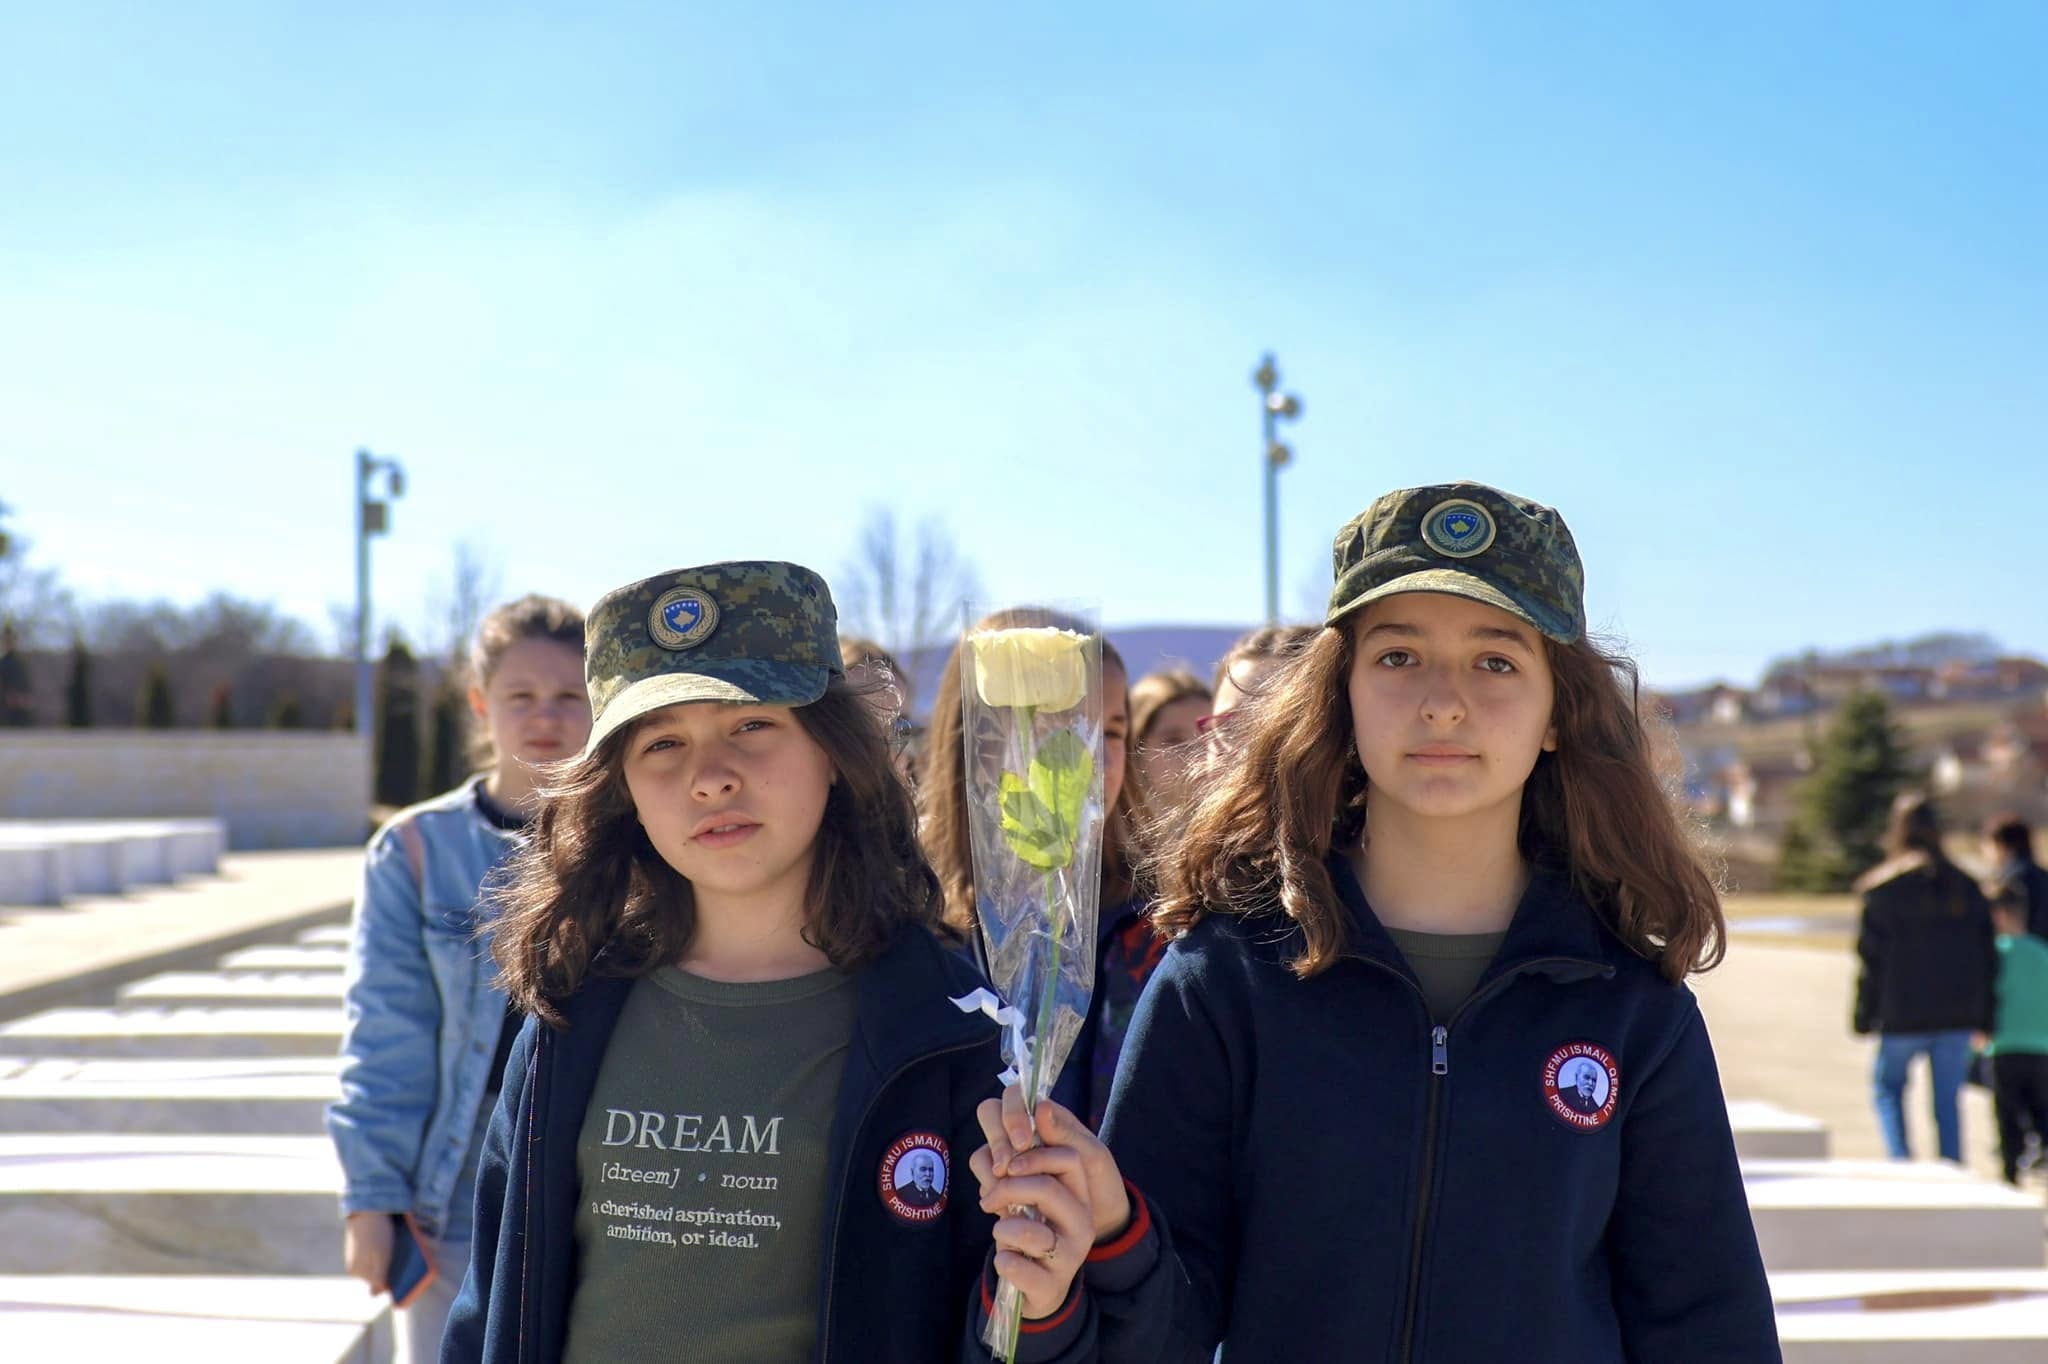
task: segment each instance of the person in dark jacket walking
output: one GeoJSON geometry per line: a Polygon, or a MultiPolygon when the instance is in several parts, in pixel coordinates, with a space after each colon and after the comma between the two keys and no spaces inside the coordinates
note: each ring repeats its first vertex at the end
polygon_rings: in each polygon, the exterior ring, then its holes
{"type": "MultiPolygon", "coordinates": [[[[844,680],[829,589],[814,573],[789,563],[726,563],[661,575],[609,593],[590,614],[586,672],[594,725],[581,757],[558,771],[509,885],[492,947],[512,999],[531,1014],[514,1045],[479,1167],[473,1261],[442,1345],[448,1364],[683,1358],[708,1364],[981,1360],[982,1274],[997,1219],[951,1194],[978,1134],[974,1109],[1003,1067],[995,1028],[951,1003],[982,983],[943,931],[938,880],[918,852],[909,793],[893,771],[879,706],[844,680]]],[[[1021,1360],[1056,1360],[1092,1348],[1093,1308],[1065,1283],[1026,1332],[1021,1360]]],[[[1097,1236],[1085,1199],[1017,1193],[1068,1246],[1050,1266],[1072,1276],[1097,1236]]]]}
{"type": "Polygon", "coordinates": [[[1924,1054],[1929,1060],[1932,1106],[1941,1160],[1961,1163],[1962,1149],[1958,1096],[1969,1067],[1973,1034],[1993,1029],[1998,958],[1988,904],[1974,881],[1945,856],[1936,809],[1924,794],[1908,790],[1894,800],[1886,837],[1887,858],[1855,883],[1863,902],[1857,944],[1860,967],[1852,1023],[1857,1035],[1879,1034],[1873,1079],[1874,1107],[1892,1159],[1911,1159],[1902,1101],[1912,1060],[1924,1054]]]}
{"type": "Polygon", "coordinates": [[[2048,868],[2043,868],[2035,858],[2032,827],[2017,814],[2005,814],[1992,819],[1985,828],[1985,848],[1994,867],[1993,886],[2014,888],[2024,900],[2023,932],[2048,941],[2048,868]]]}
{"type": "MultiPolygon", "coordinates": [[[[1339,533],[1326,626],[1245,715],[1234,765],[1219,773],[1162,859],[1157,921],[1176,937],[1138,1008],[1102,1136],[1133,1198],[1153,1269],[1118,1292],[1094,1291],[1104,1361],[1358,1360],[1763,1361],[1780,1359],[1771,1304],[1709,1039],[1684,976],[1718,961],[1723,923],[1716,892],[1660,787],[1626,664],[1585,640],[1581,563],[1555,511],[1478,484],[1447,484],[1386,495],[1339,533]]],[[[973,1165],[1007,1183],[1047,1161],[1085,1168],[1098,1157],[1081,1141],[1030,1152],[1008,1097],[973,1165]]]]}

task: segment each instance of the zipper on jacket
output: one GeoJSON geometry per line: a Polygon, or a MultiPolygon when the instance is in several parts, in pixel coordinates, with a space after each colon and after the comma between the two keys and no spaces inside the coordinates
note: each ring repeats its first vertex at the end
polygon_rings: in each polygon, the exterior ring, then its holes
{"type": "MultiPolygon", "coordinates": [[[[1445,1024],[1432,1024],[1430,1035],[1430,1073],[1428,1106],[1426,1115],[1422,1175],[1416,1198],[1415,1218],[1399,1358],[1405,1364],[1414,1359],[1415,1336],[1419,1315],[1419,1301],[1439,1143],[1439,1125],[1442,1090],[1449,1071],[1448,1050],[1449,1030],[1470,1010],[1528,971],[1549,965],[1605,965],[1572,958],[1536,958],[1517,964],[1463,1000],[1445,1024]]],[[[1420,1001],[1428,1017],[1428,1002],[1417,984],[1388,964],[1360,957],[1403,982],[1420,1001]]]]}
{"type": "Polygon", "coordinates": [[[831,1354],[832,1309],[837,1281],[836,1261],[846,1205],[850,1196],[849,1181],[852,1175],[855,1151],[859,1144],[859,1138],[884,1091],[912,1069],[927,1062],[986,1045],[986,1038],[923,1054],[906,1061],[889,1074],[872,1092],[859,1118],[849,1133],[847,1155],[841,1170],[831,1235],[826,1248],[826,1293],[821,1315],[817,1358],[818,1364],[825,1364],[831,1354]]]}

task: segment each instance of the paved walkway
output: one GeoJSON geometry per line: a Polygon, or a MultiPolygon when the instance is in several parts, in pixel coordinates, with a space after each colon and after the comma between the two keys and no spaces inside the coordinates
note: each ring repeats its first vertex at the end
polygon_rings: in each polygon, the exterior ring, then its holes
{"type": "MultiPolygon", "coordinates": [[[[1885,1152],[1870,1098],[1875,1039],[1857,1037],[1848,1029],[1857,964],[1851,950],[1771,944],[1736,936],[1720,969],[1691,979],[1713,1037],[1725,1092],[1732,1098],[1763,1099],[1825,1122],[1833,1133],[1833,1155],[1850,1158],[1884,1158],[1885,1152]]],[[[1974,1172],[1997,1179],[1996,1134],[1988,1092],[1966,1085],[1962,1120],[1966,1163],[1974,1172]]],[[[1909,1131],[1916,1153],[1932,1158],[1935,1148],[1924,1063],[1916,1069],[1907,1093],[1909,1131]]]]}
{"type": "Polygon", "coordinates": [[[78,897],[61,906],[0,906],[0,1018],[18,1016],[147,968],[160,970],[214,959],[220,952],[260,940],[274,940],[287,931],[344,913],[355,895],[362,859],[360,848],[230,854],[222,859],[221,874],[115,896],[78,897]]]}

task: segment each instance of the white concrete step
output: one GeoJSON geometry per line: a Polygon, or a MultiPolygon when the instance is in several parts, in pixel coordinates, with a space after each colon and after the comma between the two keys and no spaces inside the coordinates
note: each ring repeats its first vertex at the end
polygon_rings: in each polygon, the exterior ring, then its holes
{"type": "Polygon", "coordinates": [[[2048,1271],[1933,1270],[1929,1271],[1773,1273],[1771,1283],[1785,1364],[1950,1364],[2039,1364],[2048,1358],[2048,1271]]]}
{"type": "Polygon", "coordinates": [[[32,1274],[0,1276],[0,1316],[9,1361],[57,1361],[61,1364],[111,1364],[115,1361],[218,1361],[224,1364],[390,1364],[394,1357],[394,1328],[388,1298],[370,1296],[360,1281],[341,1277],[157,1276],[32,1274]]]}
{"type": "Polygon", "coordinates": [[[338,1096],[339,1057],[301,1056],[268,1058],[159,1060],[0,1057],[0,1132],[33,1133],[72,1132],[314,1135],[323,1131],[324,1108],[338,1096]]]}
{"type": "Polygon", "coordinates": [[[350,954],[346,946],[302,945],[254,946],[230,953],[218,960],[218,968],[225,971],[313,972],[346,970],[350,954]]]}
{"type": "Polygon", "coordinates": [[[0,903],[54,904],[71,895],[115,895],[139,885],[164,884],[185,876],[215,874],[226,845],[225,827],[218,820],[172,819],[168,820],[82,820],[76,821],[0,820],[0,903]]]}
{"type": "Polygon", "coordinates": [[[351,926],[345,923],[320,925],[306,930],[299,934],[296,940],[301,945],[348,947],[352,939],[351,926]]]}
{"type": "Polygon", "coordinates": [[[1952,1166],[1903,1162],[1785,1161],[1744,1162],[1745,1188],[1766,1267],[1773,1272],[1833,1270],[2040,1269],[2048,1265],[2048,1241],[2044,1241],[2044,1209],[2039,1197],[1980,1180],[1952,1166]]]}
{"type": "Polygon", "coordinates": [[[164,972],[121,988],[116,995],[121,1002],[160,1004],[187,1003],[220,1005],[233,1003],[260,1006],[299,1004],[339,1008],[343,997],[342,975],[332,971],[299,971],[293,972],[247,971],[211,972],[164,972]]]}
{"type": "Polygon", "coordinates": [[[1830,1147],[1828,1128],[1824,1123],[1766,1102],[1753,1100],[1730,1100],[1727,1106],[1739,1157],[1746,1160],[1777,1158],[1825,1159],[1830,1147]]]}
{"type": "Polygon", "coordinates": [[[0,1024],[0,1055],[189,1058],[337,1054],[343,1019],[340,1010],[298,1007],[139,1006],[53,1009],[0,1024]]]}
{"type": "Polygon", "coordinates": [[[331,1145],[323,1135],[302,1137],[0,1134],[0,1226],[0,1274],[332,1274],[340,1267],[341,1241],[338,1198],[343,1178],[331,1145]]]}

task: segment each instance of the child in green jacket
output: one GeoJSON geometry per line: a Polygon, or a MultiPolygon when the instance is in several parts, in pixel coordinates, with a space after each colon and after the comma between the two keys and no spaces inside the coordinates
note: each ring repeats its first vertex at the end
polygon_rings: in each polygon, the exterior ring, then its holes
{"type": "Polygon", "coordinates": [[[1997,1026],[1990,1048],[2004,1179],[2017,1185],[2026,1134],[2030,1130],[2048,1143],[2048,942],[2026,933],[2027,903],[2017,889],[2000,893],[1991,903],[2000,963],[1997,981],[1997,1026]]]}

